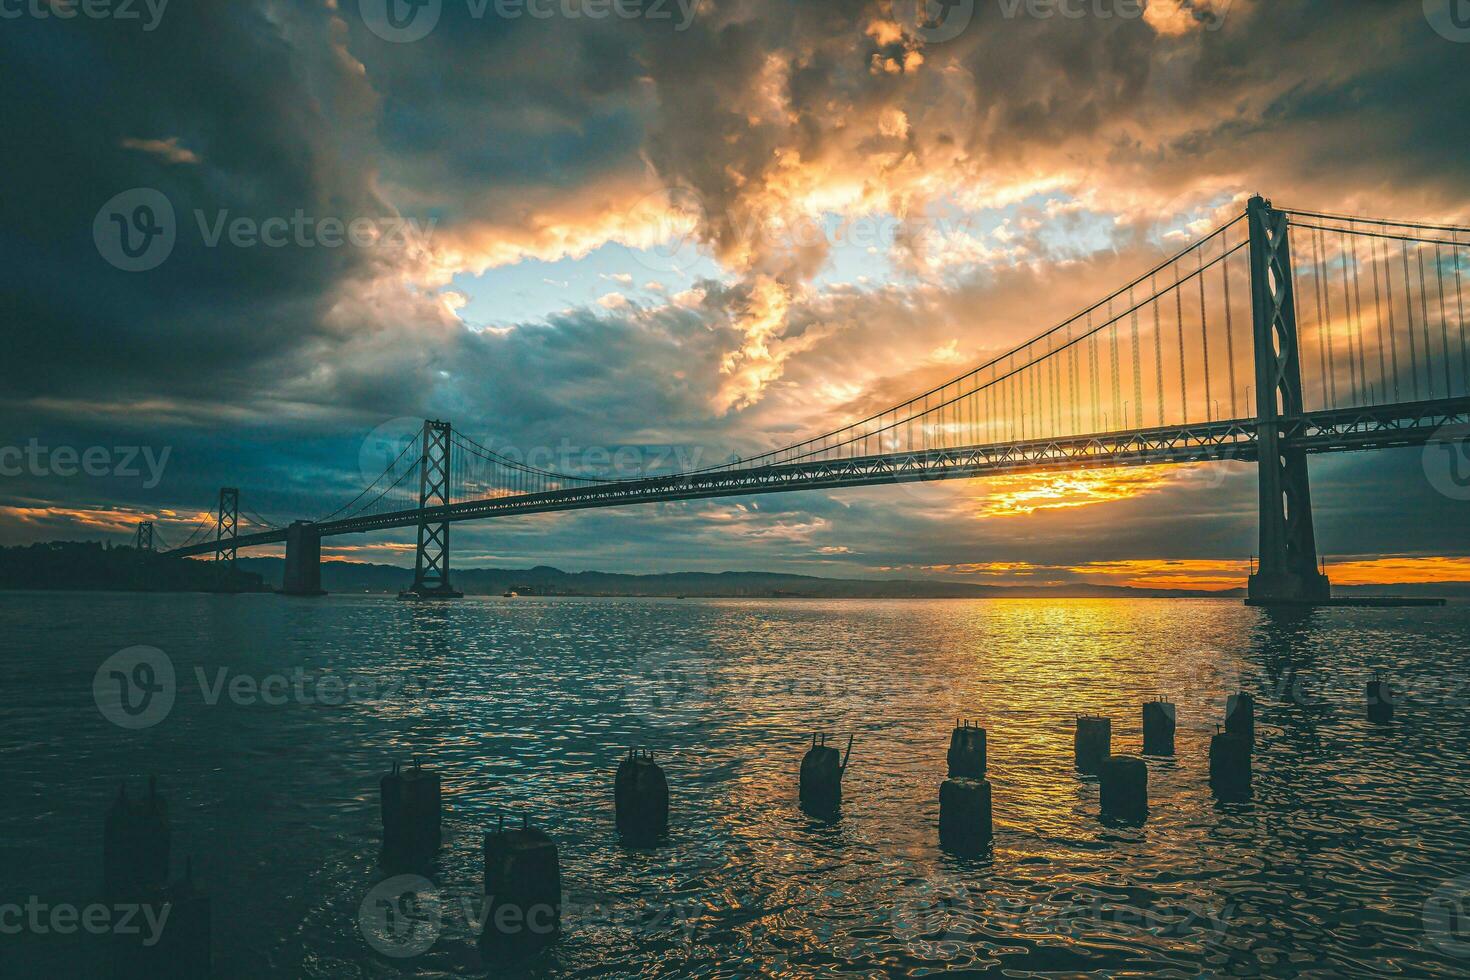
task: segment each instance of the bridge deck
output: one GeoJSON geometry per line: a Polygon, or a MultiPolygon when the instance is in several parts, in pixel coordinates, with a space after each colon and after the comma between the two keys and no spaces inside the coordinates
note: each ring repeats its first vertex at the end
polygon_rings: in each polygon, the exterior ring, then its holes
{"type": "MultiPolygon", "coordinates": [[[[669,501],[983,477],[1003,473],[1026,473],[1124,466],[1177,464],[1216,460],[1255,461],[1258,433],[1254,418],[1064,438],[788,463],[745,469],[735,468],[601,484],[537,493],[499,496],[422,510],[412,509],[322,523],[314,529],[324,537],[435,523],[669,501]]],[[[1283,421],[1285,442],[1314,454],[1425,445],[1443,426],[1470,426],[1470,396],[1446,399],[1314,412],[1283,421]]],[[[286,541],[285,529],[238,536],[233,543],[241,549],[286,541]]],[[[217,549],[212,541],[164,553],[176,557],[209,554],[217,549]]]]}

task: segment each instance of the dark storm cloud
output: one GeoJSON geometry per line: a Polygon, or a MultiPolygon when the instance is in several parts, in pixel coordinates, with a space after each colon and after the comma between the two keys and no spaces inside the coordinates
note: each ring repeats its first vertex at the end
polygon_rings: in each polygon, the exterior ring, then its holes
{"type": "MultiPolygon", "coordinates": [[[[313,515],[322,496],[352,496],[361,439],[386,418],[446,416],[466,431],[513,445],[697,443],[712,457],[750,453],[904,396],[962,366],[929,356],[952,340],[977,357],[1044,326],[1158,255],[1142,230],[1206,197],[1258,189],[1298,204],[1429,215],[1463,212],[1470,139],[1458,106],[1470,49],[1435,35],[1412,2],[1235,3],[1221,31],[1164,31],[1142,18],[1010,18],[989,2],[957,39],[930,44],[887,19],[889,4],[761,0],[703,5],[685,31],[668,22],[471,18],[467,4],[446,2],[439,27],[416,43],[389,43],[364,25],[357,3],[174,2],[153,32],[110,21],[13,19],[0,23],[0,123],[7,134],[0,213],[8,371],[0,402],[0,440],[173,446],[175,460],[158,489],[83,480],[7,480],[0,505],[197,509],[221,482],[253,486],[273,515],[313,515]],[[1133,217],[1118,228],[1119,255],[1089,256],[1066,287],[1023,266],[908,290],[813,290],[826,247],[793,248],[762,231],[813,187],[846,185],[895,212],[922,214],[926,179],[980,201],[1016,199],[1031,179],[1133,217]],[[678,306],[566,311],[505,330],[470,331],[434,292],[451,274],[534,256],[574,255],[621,234],[629,208],[659,186],[677,187],[699,218],[699,235],[735,276],[678,306]],[[194,213],[207,217],[411,218],[430,233],[422,248],[208,247],[194,213]],[[99,206],[137,186],[161,190],[179,215],[179,240],[165,264],[148,273],[124,273],[102,260],[91,236],[99,206]],[[860,390],[827,391],[825,381],[856,372],[860,390]],[[1048,296],[1028,306],[1026,289],[1041,281],[1048,296]]],[[[861,568],[976,561],[977,552],[1061,563],[1085,555],[1236,554],[1250,547],[1249,479],[1237,475],[1210,495],[1178,488],[1098,507],[957,525],[949,507],[909,508],[901,491],[680,507],[529,523],[528,542],[598,564],[598,554],[671,561],[848,563],[861,568]],[[1204,505],[1222,508],[1209,523],[1192,516],[1204,505]]],[[[1376,549],[1442,540],[1392,506],[1402,492],[1443,516],[1449,503],[1427,493],[1410,453],[1383,464],[1318,465],[1323,539],[1376,549]],[[1373,535],[1352,535],[1353,515],[1372,514],[1373,535]]]]}

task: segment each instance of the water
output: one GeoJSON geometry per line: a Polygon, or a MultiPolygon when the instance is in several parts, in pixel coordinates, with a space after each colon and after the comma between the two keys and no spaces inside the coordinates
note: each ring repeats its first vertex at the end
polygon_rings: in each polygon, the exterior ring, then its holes
{"type": "MultiPolygon", "coordinates": [[[[0,660],[6,668],[0,727],[5,792],[0,902],[85,905],[98,900],[101,817],[120,782],[157,771],[172,806],[176,865],[187,854],[213,899],[218,976],[429,977],[484,973],[462,905],[480,890],[479,834],[501,815],[528,816],[558,840],[568,904],[566,938],[530,966],[495,976],[915,976],[952,969],[1058,974],[1464,976],[1470,939],[1459,920],[1437,917],[1470,870],[1467,680],[1470,608],[1324,611],[1274,618],[1228,601],[897,601],[889,602],[474,599],[434,606],[375,597],[163,596],[0,593],[0,660]],[[391,758],[427,757],[446,777],[446,844],[432,872],[442,929],[427,953],[398,959],[403,935],[360,926],[364,897],[388,875],[377,867],[377,779],[391,758]],[[1180,706],[1176,759],[1150,762],[1151,816],[1143,828],[1099,822],[1096,785],[1072,769],[1071,719],[1085,710],[1114,718],[1114,751],[1138,751],[1140,702],[1161,693],[1180,706]],[[937,849],[937,796],[951,724],[961,715],[987,725],[996,832],[993,855],[964,860],[937,849]],[[108,656],[139,643],[163,650],[179,677],[175,705],[153,726],[129,731],[105,720],[93,698],[93,675],[108,656]],[[656,851],[625,850],[612,833],[611,770],[629,745],[655,749],[673,785],[673,840],[656,851]],[[1208,794],[1206,752],[1227,692],[1243,686],[1259,696],[1255,800],[1218,806],[1208,794]],[[794,778],[810,732],[856,733],[842,820],[824,824],[797,811],[794,778]],[[1394,725],[1377,729],[1364,719],[1362,683],[1371,667],[1387,667],[1405,691],[1394,725]],[[238,675],[286,703],[259,703],[238,675]]],[[[0,936],[0,975],[101,976],[105,940],[31,928],[0,936]]],[[[437,920],[421,902],[419,931],[437,920]]]]}

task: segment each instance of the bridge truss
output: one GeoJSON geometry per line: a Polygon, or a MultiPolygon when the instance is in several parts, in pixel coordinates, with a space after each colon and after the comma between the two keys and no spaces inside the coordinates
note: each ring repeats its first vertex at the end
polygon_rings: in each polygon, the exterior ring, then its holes
{"type": "Polygon", "coordinates": [[[449,583],[448,525],[459,521],[655,502],[1096,468],[1240,460],[1257,464],[1261,477],[1261,562],[1251,593],[1262,601],[1324,598],[1328,586],[1318,572],[1305,458],[1322,453],[1423,445],[1440,433],[1470,426],[1470,349],[1467,345],[1462,268],[1470,268],[1470,229],[1280,209],[1254,197],[1245,212],[1073,317],[910,400],[792,445],[715,467],[627,479],[538,468],[482,445],[443,422],[428,422],[356,498],[324,517],[283,527],[254,518],[250,532],[227,535],[240,501],[221,499],[216,541],[188,542],[166,554],[183,557],[286,542],[314,562],[322,537],[414,527],[420,529],[414,592],[452,594],[449,583]]]}

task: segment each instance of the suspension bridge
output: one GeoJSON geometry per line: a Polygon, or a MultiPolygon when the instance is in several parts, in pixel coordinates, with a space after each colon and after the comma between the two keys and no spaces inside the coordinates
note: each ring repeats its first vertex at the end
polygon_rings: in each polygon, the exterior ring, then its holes
{"type": "MultiPolygon", "coordinates": [[[[1426,445],[1446,426],[1470,426],[1470,351],[1467,347],[1462,266],[1470,273],[1470,228],[1276,208],[1255,196],[1243,213],[1069,319],[944,384],[880,412],[795,444],[725,465],[633,479],[556,472],[528,465],[470,439],[443,421],[431,420],[357,497],[325,516],[278,526],[241,507],[238,488],[223,488],[212,514],[185,543],[162,553],[174,557],[211,555],[232,565],[240,548],[286,544],[285,594],[319,595],[321,539],[407,527],[419,529],[412,596],[452,598],[449,529],[458,521],[656,502],[1081,469],[1236,460],[1255,462],[1259,473],[1259,549],[1247,600],[1255,604],[1321,602],[1330,599],[1330,584],[1317,560],[1307,460],[1313,454],[1426,445]]],[[[152,552],[162,537],[148,521],[138,527],[135,545],[152,552]]]]}

